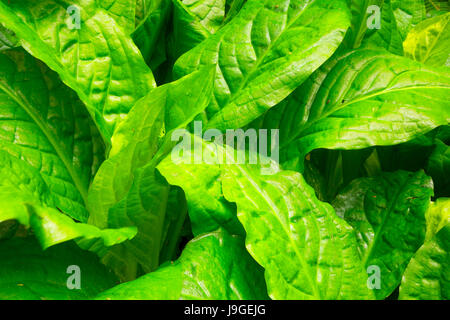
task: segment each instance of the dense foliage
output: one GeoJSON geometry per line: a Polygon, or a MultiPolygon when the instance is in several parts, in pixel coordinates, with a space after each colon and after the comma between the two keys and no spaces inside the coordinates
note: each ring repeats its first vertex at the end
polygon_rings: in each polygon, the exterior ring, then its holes
{"type": "Polygon", "coordinates": [[[447,1],[425,0],[0,0],[0,299],[450,299],[450,10],[447,1]],[[267,140],[279,141],[278,160],[260,148],[234,148],[217,137],[213,142],[203,135],[209,128],[218,131],[256,129],[261,142],[265,132],[279,132],[267,140]],[[257,163],[184,161],[198,156],[197,152],[215,159],[257,158],[257,163]],[[193,146],[178,158],[172,157],[181,139],[193,146]],[[180,129],[185,135],[172,138],[180,129]],[[194,126],[201,122],[199,133],[194,126]]]}

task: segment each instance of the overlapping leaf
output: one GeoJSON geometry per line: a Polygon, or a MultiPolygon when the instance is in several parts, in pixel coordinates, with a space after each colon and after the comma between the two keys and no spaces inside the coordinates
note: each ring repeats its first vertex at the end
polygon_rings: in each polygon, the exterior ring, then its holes
{"type": "Polygon", "coordinates": [[[174,66],[174,76],[189,74],[204,65],[214,65],[217,69],[214,98],[207,111],[208,127],[220,129],[238,128],[246,125],[261,115],[267,110],[281,101],[306,79],[314,71],[332,55],[342,40],[350,22],[350,15],[345,1],[341,0],[334,1],[318,0],[309,1],[303,0],[288,1],[284,0],[248,0],[235,17],[215,34],[181,57],[174,66]]]}
{"type": "Polygon", "coordinates": [[[112,139],[112,147],[109,158],[102,165],[89,191],[89,207],[90,215],[89,222],[101,228],[115,228],[127,226],[138,226],[138,234],[134,240],[112,249],[104,259],[110,265],[114,265],[114,268],[123,279],[134,279],[139,264],[147,272],[154,270],[158,265],[159,252],[161,245],[164,219],[169,191],[169,184],[154,170],[159,158],[154,156],[159,152],[164,152],[165,145],[162,141],[169,141],[173,130],[186,127],[194,118],[206,108],[213,87],[214,69],[206,68],[175,82],[157,88],[137,103],[127,118],[117,129],[112,139]],[[166,131],[169,138],[164,139],[166,131]]]}
{"type": "Polygon", "coordinates": [[[20,39],[23,47],[58,73],[64,83],[76,91],[80,98],[87,106],[90,113],[107,144],[117,123],[127,114],[136,101],[148,93],[155,85],[153,76],[131,39],[105,10],[96,6],[91,2],[55,0],[35,1],[16,1],[8,4],[6,0],[1,0],[0,5],[0,17],[5,26],[15,32],[20,39]],[[70,5],[76,5],[79,11],[72,14],[79,15],[79,25],[73,22],[74,17],[70,15],[67,9],[70,5]]]}
{"type": "Polygon", "coordinates": [[[273,176],[260,176],[257,169],[230,166],[224,178],[223,186],[226,199],[237,203],[238,209],[238,216],[246,231],[247,237],[246,241],[247,249],[252,255],[266,270],[266,279],[269,295],[274,299],[369,299],[373,297],[366,283],[367,277],[355,246],[355,238],[352,228],[336,216],[331,206],[317,200],[311,187],[308,186],[300,174],[285,171],[273,176]]]}
{"type": "Polygon", "coordinates": [[[109,229],[103,230],[91,225],[76,222],[53,207],[55,202],[53,195],[39,172],[24,161],[15,158],[4,151],[0,151],[0,223],[9,220],[16,220],[26,228],[31,228],[38,239],[42,247],[45,248],[74,239],[90,241],[91,245],[87,248],[99,253],[101,249],[121,243],[134,237],[136,233],[135,228],[109,229]]]}
{"type": "Polygon", "coordinates": [[[88,214],[85,207],[89,185],[100,163],[103,159],[104,147],[98,132],[83,105],[72,91],[63,85],[56,74],[24,51],[17,49],[3,51],[0,55],[0,63],[2,67],[0,71],[0,148],[7,151],[18,159],[22,159],[39,171],[54,198],[54,205],[73,218],[83,222],[87,222],[88,214]]]}
{"type": "MultiPolygon", "coordinates": [[[[219,166],[221,174],[222,191],[226,200],[237,204],[238,217],[246,232],[246,247],[255,260],[264,267],[269,296],[275,299],[364,299],[373,297],[366,283],[367,278],[356,247],[356,240],[352,228],[337,216],[330,205],[317,200],[311,187],[308,186],[300,174],[294,172],[282,171],[272,175],[261,175],[261,165],[243,165],[234,163],[230,160],[235,158],[235,152],[229,148],[223,150],[221,146],[216,145],[205,149],[202,153],[217,157],[218,165],[210,164],[211,170],[215,170],[219,166]],[[220,162],[221,156],[226,158],[228,162],[220,162]]],[[[202,175],[194,175],[191,179],[197,179],[207,185],[211,179],[202,175]]],[[[175,165],[171,168],[175,174],[186,170],[175,165]]],[[[164,162],[173,160],[166,158],[158,168],[164,166],[169,167],[164,162]]],[[[185,193],[194,193],[188,184],[185,193]]],[[[203,219],[207,225],[210,218],[205,215],[203,219]]],[[[272,163],[272,170],[277,171],[276,164],[272,163]]],[[[201,192],[207,188],[205,185],[196,192],[201,192]]],[[[193,174],[205,171],[192,170],[193,174]]],[[[184,157],[190,158],[189,151],[184,157]]],[[[164,168],[161,172],[168,172],[164,168]]]]}
{"type": "Polygon", "coordinates": [[[294,168],[302,170],[305,155],[316,148],[345,149],[360,149],[376,145],[393,145],[410,140],[439,126],[447,124],[450,119],[450,103],[447,97],[450,92],[450,76],[408,59],[393,55],[384,51],[356,50],[340,57],[336,57],[330,60],[286,100],[268,113],[264,126],[268,128],[283,128],[280,133],[280,154],[281,160],[286,168],[294,168]]]}

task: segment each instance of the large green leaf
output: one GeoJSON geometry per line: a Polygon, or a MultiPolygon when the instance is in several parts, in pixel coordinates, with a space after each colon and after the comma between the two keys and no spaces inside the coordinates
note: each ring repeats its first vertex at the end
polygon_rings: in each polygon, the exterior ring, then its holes
{"type": "Polygon", "coordinates": [[[333,204],[338,215],[346,220],[355,230],[358,238],[360,254],[366,268],[377,266],[380,271],[380,287],[375,290],[377,298],[383,299],[390,295],[400,283],[402,275],[407,266],[409,261],[417,250],[424,242],[426,227],[425,213],[429,205],[433,192],[431,179],[422,172],[413,173],[404,171],[400,171],[393,173],[385,173],[378,177],[356,179],[344,190],[338,195],[333,204]]]}
{"type": "Polygon", "coordinates": [[[115,285],[118,281],[104,266],[100,264],[97,257],[93,254],[79,249],[75,244],[71,243],[56,246],[43,251],[34,238],[17,238],[13,239],[0,241],[0,300],[14,300],[18,299],[29,300],[60,300],[89,299],[101,292],[115,285]],[[69,289],[68,284],[72,283],[70,276],[74,274],[70,266],[78,266],[80,273],[80,289],[69,289]]]}
{"type": "Polygon", "coordinates": [[[318,200],[315,196],[313,189],[309,187],[299,173],[284,171],[272,176],[261,176],[259,170],[253,167],[231,166],[226,169],[223,184],[223,188],[226,199],[237,203],[239,219],[245,228],[247,236],[246,242],[248,252],[265,268],[268,291],[271,298],[277,299],[365,299],[373,297],[366,284],[367,276],[359,257],[353,230],[342,220],[336,216],[331,206],[318,200]]]}
{"type": "Polygon", "coordinates": [[[145,166],[150,163],[161,146],[161,139],[165,133],[178,128],[183,128],[189,124],[197,114],[201,112],[209,101],[208,96],[212,89],[214,71],[210,68],[206,68],[191,75],[172,83],[159,87],[138,102],[132,110],[127,118],[117,129],[112,139],[112,147],[109,158],[102,165],[90,190],[89,202],[92,213],[91,220],[98,224],[105,224],[107,220],[107,212],[115,204],[123,198],[132,183],[134,170],[145,166]]]}
{"type": "Polygon", "coordinates": [[[268,128],[280,128],[280,158],[285,168],[303,169],[304,155],[317,148],[341,149],[360,149],[376,145],[394,145],[414,138],[450,121],[450,102],[447,98],[450,92],[450,78],[448,74],[442,73],[406,58],[393,55],[383,51],[357,50],[342,56],[331,59],[287,99],[275,108],[268,112],[264,126],[268,128]]]}
{"type": "MultiPolygon", "coordinates": [[[[217,164],[209,164],[210,170],[216,172],[220,169],[221,176],[215,178],[222,182],[222,191],[226,200],[237,204],[238,217],[245,229],[247,249],[256,261],[264,267],[269,296],[275,299],[361,299],[373,297],[366,283],[367,278],[358,253],[356,239],[350,226],[336,215],[330,205],[317,200],[311,187],[309,187],[299,173],[284,171],[271,175],[266,175],[269,171],[261,171],[262,165],[249,165],[233,164],[230,159],[236,159],[240,152],[230,148],[224,149],[218,145],[203,143],[203,155],[208,154],[210,158],[217,157],[217,164]],[[224,162],[219,161],[221,156],[225,157],[224,162]]],[[[204,180],[205,185],[209,185],[210,177],[202,175],[207,169],[190,170],[192,180],[204,180]]],[[[197,189],[198,197],[188,196],[194,192],[190,185],[186,184],[187,200],[196,199],[203,195],[204,186],[197,189]]],[[[186,168],[179,166],[176,160],[171,168],[175,173],[184,175],[186,168]]],[[[212,215],[203,215],[204,225],[211,225],[211,218],[218,219],[212,215]]],[[[174,160],[166,158],[157,168],[168,167],[165,162],[174,160]]],[[[276,164],[272,162],[270,166],[273,173],[278,171],[276,164]]],[[[183,154],[185,161],[191,157],[191,152],[183,154]]],[[[162,172],[169,172],[163,168],[162,172]]]]}
{"type": "Polygon", "coordinates": [[[218,31],[179,59],[173,68],[175,76],[188,74],[204,65],[213,65],[217,68],[214,98],[207,110],[206,115],[210,121],[207,127],[221,129],[239,128],[249,123],[282,100],[304,81],[307,77],[332,55],[342,40],[350,21],[350,14],[345,0],[330,1],[326,0],[296,0],[292,1],[284,0],[249,0],[232,20],[218,31]]]}
{"type": "Polygon", "coordinates": [[[189,242],[178,260],[163,266],[159,269],[136,280],[119,285],[100,294],[97,299],[132,299],[171,300],[179,299],[200,300],[247,299],[252,300],[267,299],[265,284],[262,269],[251,258],[246,251],[242,239],[234,237],[223,231],[216,232],[202,235],[189,242]]]}
{"type": "Polygon", "coordinates": [[[53,195],[39,172],[24,161],[13,157],[4,151],[0,150],[0,223],[9,220],[16,220],[27,228],[31,228],[43,247],[47,248],[56,244],[74,239],[89,240],[99,248],[112,246],[135,237],[136,232],[135,228],[109,229],[102,230],[94,226],[83,223],[78,223],[54,208],[54,200],[53,195]]]}
{"type": "Polygon", "coordinates": [[[446,13],[423,21],[410,31],[406,39],[403,44],[405,55],[413,59],[434,67],[450,67],[450,13],[446,13]]]}
{"type": "Polygon", "coordinates": [[[6,191],[0,187],[0,199],[2,206],[2,211],[0,215],[0,222],[11,220],[19,220],[23,226],[31,228],[38,239],[43,249],[71,240],[86,241],[89,245],[83,248],[99,254],[107,247],[110,247],[131,239],[136,235],[136,229],[131,227],[116,229],[100,229],[92,225],[81,223],[77,223],[70,218],[60,213],[58,210],[33,204],[29,199],[21,199],[20,194],[15,192],[6,191]]]}
{"type": "Polygon", "coordinates": [[[0,149],[6,151],[17,158],[22,159],[35,168],[48,186],[54,199],[54,206],[75,219],[86,222],[88,217],[85,207],[89,185],[100,163],[103,159],[104,147],[98,132],[81,102],[74,93],[64,85],[55,73],[21,49],[12,49],[0,53],[0,115],[0,149]]]}
{"type": "Polygon", "coordinates": [[[108,14],[105,10],[92,5],[92,2],[55,0],[35,1],[27,0],[15,1],[8,4],[3,0],[0,3],[0,17],[5,26],[15,32],[20,39],[23,47],[58,73],[64,83],[76,91],[80,98],[86,105],[105,141],[108,145],[114,128],[127,114],[137,100],[148,93],[155,85],[153,76],[133,42],[108,14]],[[81,17],[81,24],[79,29],[70,25],[71,17],[67,11],[67,7],[74,4],[79,6],[81,17]]]}
{"type": "Polygon", "coordinates": [[[419,249],[411,260],[403,276],[400,288],[399,299],[410,300],[446,300],[450,299],[450,199],[439,199],[432,206],[427,213],[427,240],[423,246],[419,249]]]}
{"type": "Polygon", "coordinates": [[[163,138],[166,131],[168,137],[173,130],[186,127],[208,104],[213,85],[214,69],[205,68],[182,79],[157,88],[137,103],[124,122],[119,125],[112,139],[112,147],[109,158],[102,164],[89,191],[89,222],[101,228],[117,228],[127,226],[137,226],[138,235],[131,241],[112,249],[104,261],[112,259],[106,263],[111,264],[122,279],[133,279],[136,275],[137,265],[141,265],[145,272],[153,271],[158,265],[159,252],[163,238],[163,227],[169,189],[169,184],[154,170],[159,158],[155,156],[160,149],[163,153],[167,139],[163,138]]]}

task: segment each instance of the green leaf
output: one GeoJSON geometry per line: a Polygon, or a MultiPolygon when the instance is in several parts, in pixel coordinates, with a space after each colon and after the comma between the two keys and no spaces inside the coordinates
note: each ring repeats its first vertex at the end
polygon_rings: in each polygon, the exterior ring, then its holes
{"type": "MultiPolygon", "coordinates": [[[[116,229],[100,229],[89,224],[77,223],[70,218],[62,214],[58,211],[52,208],[31,205],[26,200],[20,201],[20,195],[17,193],[7,193],[0,189],[0,200],[4,209],[0,216],[0,221],[15,219],[28,222],[21,223],[26,227],[30,227],[38,239],[43,249],[53,246],[60,243],[72,240],[89,241],[96,244],[96,246],[109,247],[122,243],[133,238],[136,234],[136,229],[131,227],[116,229]]],[[[91,249],[92,246],[83,249],[91,249]]],[[[97,252],[97,248],[91,251],[97,252]]]]}
{"type": "Polygon", "coordinates": [[[251,258],[245,250],[242,239],[234,237],[223,231],[218,231],[213,233],[205,234],[189,242],[178,260],[161,267],[156,271],[143,276],[136,280],[119,285],[98,295],[96,299],[120,299],[173,300],[185,299],[192,300],[214,300],[235,299],[254,300],[267,299],[262,270],[251,258]]]}
{"type": "Polygon", "coordinates": [[[103,159],[104,147],[98,132],[81,102],[74,93],[64,85],[55,73],[21,49],[13,49],[0,52],[0,115],[0,149],[6,151],[18,159],[22,159],[37,170],[42,178],[48,186],[54,199],[54,205],[73,218],[83,222],[87,222],[88,214],[85,208],[89,184],[99,165],[103,159]]]}
{"type": "Polygon", "coordinates": [[[426,227],[425,213],[429,205],[433,192],[431,179],[421,171],[416,173],[401,171],[393,173],[385,173],[377,177],[356,179],[338,195],[333,204],[338,215],[346,220],[355,230],[358,238],[360,255],[366,268],[373,266],[379,267],[380,273],[380,288],[374,291],[378,299],[383,299],[390,295],[400,283],[402,275],[413,255],[424,242],[426,227]]]}
{"type": "Polygon", "coordinates": [[[283,171],[271,176],[262,176],[257,167],[233,165],[226,168],[223,180],[223,191],[226,199],[237,203],[239,219],[247,232],[246,246],[249,252],[265,269],[269,296],[274,299],[370,299],[372,295],[366,284],[367,277],[359,257],[353,230],[342,220],[336,216],[331,206],[318,200],[312,188],[307,185],[302,176],[298,173],[283,171]]]}
{"type": "Polygon", "coordinates": [[[317,167],[310,161],[306,161],[305,165],[305,169],[303,174],[306,182],[313,188],[317,197],[321,201],[326,201],[328,197],[325,178],[317,167]]]}
{"type": "Polygon", "coordinates": [[[102,165],[91,187],[89,197],[92,214],[91,219],[97,224],[104,224],[108,220],[105,215],[111,207],[123,198],[132,183],[134,170],[145,166],[150,163],[161,146],[161,138],[168,132],[178,128],[184,128],[193,120],[195,116],[203,110],[209,101],[207,95],[211,92],[214,72],[211,68],[205,68],[191,75],[172,83],[159,87],[138,102],[132,110],[127,118],[117,129],[112,139],[112,147],[109,158],[102,165]]]}
{"type": "MultiPolygon", "coordinates": [[[[216,158],[216,164],[209,163],[209,171],[220,172],[221,176],[215,178],[222,182],[222,191],[226,200],[237,204],[237,211],[239,220],[245,229],[247,250],[259,264],[265,268],[265,275],[269,296],[274,299],[358,299],[371,298],[372,294],[366,286],[367,277],[359,257],[353,230],[341,219],[336,216],[331,206],[317,200],[311,187],[307,185],[300,174],[294,172],[282,171],[272,175],[263,175],[262,165],[241,165],[231,161],[242,152],[210,143],[203,142],[202,153],[205,158],[207,153],[210,159],[216,158]]],[[[183,174],[186,168],[176,165],[180,163],[170,158],[164,160],[158,167],[164,174],[169,171],[161,168],[169,168],[166,161],[174,161],[172,175],[183,174]]],[[[206,169],[191,170],[191,180],[204,180],[206,169]]],[[[212,213],[209,217],[204,213],[203,220],[204,225],[211,225],[211,218],[218,219],[212,213]]],[[[190,203],[189,193],[194,194],[189,185],[185,190],[189,206],[196,206],[190,203]]],[[[206,195],[202,191],[206,187],[200,187],[194,200],[206,195]]],[[[192,152],[187,151],[181,158],[185,161],[191,158],[192,152]]],[[[270,163],[272,173],[279,171],[274,162],[270,163]]],[[[205,186],[211,181],[210,177],[206,176],[205,186]]],[[[196,168],[199,164],[192,164],[196,168]]],[[[205,202],[211,201],[209,197],[205,202]]]]}
{"type": "Polygon", "coordinates": [[[318,148],[341,149],[361,149],[376,145],[393,145],[410,140],[450,121],[450,103],[447,98],[450,92],[450,77],[446,74],[426,67],[412,60],[390,54],[384,51],[357,50],[343,56],[333,58],[313,75],[286,100],[268,113],[264,127],[269,128],[280,128],[280,158],[284,168],[302,170],[304,157],[311,151],[318,148]]]}
{"type": "Polygon", "coordinates": [[[182,79],[157,88],[137,103],[124,122],[119,125],[112,139],[112,147],[109,158],[102,164],[89,191],[89,222],[101,228],[116,228],[135,225],[138,229],[138,234],[132,241],[113,248],[105,259],[112,259],[107,263],[113,267],[122,279],[133,279],[136,275],[137,265],[141,265],[145,272],[150,272],[157,267],[162,238],[163,227],[169,189],[169,185],[154,169],[159,160],[158,152],[164,152],[167,140],[164,135],[167,131],[167,138],[173,130],[186,127],[208,104],[213,85],[214,69],[205,68],[182,79]]]}
{"type": "Polygon", "coordinates": [[[321,0],[312,1],[300,0],[289,1],[283,0],[249,0],[232,20],[218,31],[179,59],[173,68],[176,77],[190,73],[204,65],[213,65],[217,69],[214,98],[207,110],[206,115],[209,120],[208,128],[226,129],[243,127],[261,115],[267,110],[281,101],[305,80],[314,71],[332,55],[342,40],[350,21],[350,13],[344,0],[331,1],[321,0]]]}
{"type": "Polygon", "coordinates": [[[136,233],[135,228],[109,229],[101,230],[91,225],[76,222],[72,219],[50,206],[54,205],[53,195],[39,172],[24,161],[13,157],[4,151],[0,151],[0,201],[2,209],[0,212],[0,223],[9,220],[16,220],[21,224],[27,228],[31,228],[44,249],[59,243],[75,239],[91,240],[100,247],[107,246],[112,246],[130,239],[134,237],[136,233]]]}
{"type": "Polygon", "coordinates": [[[178,4],[186,9],[186,11],[195,17],[195,22],[199,23],[199,24],[211,34],[213,34],[222,26],[225,14],[225,5],[226,1],[224,0],[173,0],[178,4]]]}
{"type": "MultiPolygon", "coordinates": [[[[393,146],[377,147],[376,149],[379,162],[383,171],[395,171],[399,170],[416,171],[426,168],[425,172],[435,180],[435,178],[441,179],[432,174],[428,169],[428,165],[429,159],[433,152],[437,150],[437,145],[441,143],[441,140],[450,143],[450,127],[445,125],[437,128],[424,135],[421,135],[407,142],[393,146]]],[[[435,197],[439,197],[441,192],[446,192],[436,187],[436,182],[435,181],[435,197]]]]}
{"type": "Polygon", "coordinates": [[[361,46],[366,48],[375,49],[383,48],[394,54],[403,55],[402,39],[396,23],[396,21],[391,4],[389,0],[385,0],[381,13],[381,20],[380,29],[374,29],[369,32],[367,32],[366,36],[363,40],[361,46]]]}
{"type": "Polygon", "coordinates": [[[406,39],[403,44],[405,55],[415,60],[434,67],[450,67],[450,13],[446,13],[423,21],[410,31],[406,39]]]}
{"type": "Polygon", "coordinates": [[[174,8],[173,34],[175,43],[174,48],[176,51],[173,58],[177,58],[186,52],[192,49],[219,29],[224,21],[225,17],[225,0],[173,0],[174,8]]]}
{"type": "MultiPolygon", "coordinates": [[[[102,8],[106,10],[110,16],[114,19],[119,26],[121,26],[126,34],[129,34],[135,30],[135,18],[136,4],[139,0],[95,0],[95,4],[94,7],[102,8]]],[[[88,0],[86,3],[94,2],[92,0],[88,0]]],[[[87,5],[82,2],[80,0],[80,4],[83,3],[84,7],[87,5]]]]}
{"type": "Polygon", "coordinates": [[[450,300],[450,224],[447,224],[433,237],[420,248],[410,262],[403,276],[402,283],[400,287],[399,299],[404,300],[450,300]]]}
{"type": "Polygon", "coordinates": [[[58,73],[64,83],[76,91],[80,98],[86,105],[100,132],[107,145],[115,127],[127,114],[136,101],[148,93],[155,85],[153,75],[132,41],[108,14],[105,10],[89,6],[83,7],[80,2],[76,2],[79,6],[81,17],[79,30],[71,24],[72,18],[66,10],[68,6],[75,3],[61,0],[28,1],[12,2],[9,6],[2,0],[0,4],[0,17],[5,26],[15,32],[20,39],[23,47],[58,73]]]}
{"type": "Polygon", "coordinates": [[[82,250],[72,243],[59,245],[43,251],[34,238],[17,238],[13,239],[0,241],[0,284],[0,300],[58,300],[89,299],[101,292],[113,286],[118,282],[115,278],[104,266],[100,264],[97,257],[91,253],[82,250]],[[68,266],[79,266],[81,288],[70,290],[67,285],[72,283],[70,278],[73,273],[68,266]]]}

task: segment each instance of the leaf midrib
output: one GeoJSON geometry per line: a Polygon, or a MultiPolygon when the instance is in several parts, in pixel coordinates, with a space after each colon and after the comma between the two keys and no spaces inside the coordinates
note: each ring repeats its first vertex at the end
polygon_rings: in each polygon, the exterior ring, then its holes
{"type": "Polygon", "coordinates": [[[368,15],[367,10],[369,4],[368,1],[370,0],[364,0],[364,3],[362,4],[362,8],[364,8],[365,15],[361,16],[363,17],[357,22],[360,23],[359,28],[358,28],[352,43],[351,46],[354,50],[355,49],[359,46],[363,39],[363,35],[367,32],[367,27],[366,23],[368,15]]]}
{"type": "Polygon", "coordinates": [[[58,140],[46,129],[46,125],[41,121],[40,117],[33,112],[33,107],[27,103],[26,99],[21,99],[16,95],[14,90],[7,85],[4,80],[0,80],[0,88],[24,110],[31,118],[37,125],[53,147],[58,156],[63,163],[76,187],[82,197],[85,204],[87,203],[87,197],[88,191],[82,182],[80,177],[77,175],[75,170],[71,163],[63,151],[63,150],[57,142],[58,140]]]}
{"type": "MultiPolygon", "coordinates": [[[[24,49],[34,56],[45,62],[48,67],[58,73],[63,83],[67,85],[76,92],[80,99],[86,106],[88,111],[96,126],[105,145],[110,147],[110,139],[112,135],[111,128],[105,122],[103,116],[104,104],[99,111],[94,104],[79,84],[78,80],[64,67],[60,59],[55,59],[55,57],[60,57],[59,53],[52,47],[42,40],[38,33],[25,21],[18,15],[11,16],[13,10],[0,0],[0,16],[4,19],[8,18],[11,28],[24,43],[24,49]],[[25,32],[31,34],[31,36],[24,36],[25,32]]],[[[103,9],[99,9],[89,19],[99,12],[107,12],[103,9]]],[[[78,31],[78,37],[80,36],[78,31]]],[[[76,71],[78,75],[78,69],[76,71]]]]}
{"type": "Polygon", "coordinates": [[[450,89],[450,86],[431,86],[425,85],[423,86],[413,86],[404,88],[381,90],[369,95],[363,96],[343,104],[339,107],[335,108],[330,108],[330,111],[324,113],[322,117],[318,118],[317,119],[307,123],[293,138],[287,141],[280,145],[280,149],[288,147],[292,142],[297,140],[303,137],[302,133],[311,127],[316,123],[328,117],[332,114],[341,110],[353,104],[369,99],[386,94],[397,92],[406,91],[417,89],[450,89]]]}
{"type": "Polygon", "coordinates": [[[365,257],[363,261],[363,265],[366,266],[367,263],[370,259],[372,255],[373,251],[373,249],[376,245],[380,236],[383,232],[384,227],[391,216],[392,213],[400,197],[408,183],[411,179],[409,176],[407,180],[406,178],[401,185],[397,190],[388,209],[379,226],[376,230],[374,230],[375,235],[371,244],[367,248],[365,257]]]}
{"type": "MultiPolygon", "coordinates": [[[[310,6],[314,4],[316,0],[312,0],[304,6],[300,13],[297,14],[285,27],[273,40],[268,46],[266,51],[257,59],[257,62],[250,72],[243,78],[241,83],[234,93],[232,93],[227,101],[221,109],[222,110],[232,103],[237,96],[238,96],[240,91],[247,86],[249,80],[256,71],[260,69],[261,64],[263,63],[265,59],[272,50],[274,46],[278,43],[278,41],[287,30],[289,30],[305,12],[310,6]]],[[[265,8],[264,6],[261,6],[258,11],[257,15],[261,10],[265,8]]],[[[253,26],[254,20],[250,20],[245,22],[251,22],[253,26]]],[[[211,118],[211,120],[215,118],[221,111],[211,118]]],[[[286,12],[286,16],[289,14],[286,12]]],[[[219,41],[222,42],[222,39],[219,41]]],[[[241,11],[245,9],[243,8],[241,11]]],[[[236,16],[239,17],[239,15],[236,16]]]]}

